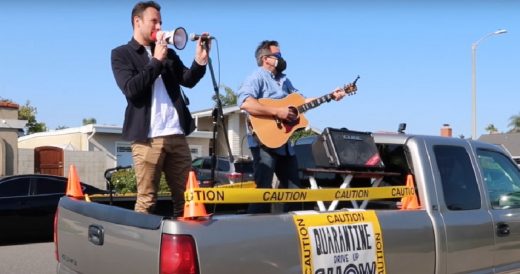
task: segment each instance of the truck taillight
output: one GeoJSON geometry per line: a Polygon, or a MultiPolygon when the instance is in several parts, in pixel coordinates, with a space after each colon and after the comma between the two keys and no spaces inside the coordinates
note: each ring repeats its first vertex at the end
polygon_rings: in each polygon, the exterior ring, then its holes
{"type": "Polygon", "coordinates": [[[57,233],[58,229],[57,224],[59,209],[57,209],[54,218],[53,235],[53,239],[55,247],[55,258],[59,263],[58,246],[58,237],[57,233]]]}
{"type": "Polygon", "coordinates": [[[234,173],[230,173],[227,175],[228,179],[232,180],[236,180],[241,179],[242,175],[242,173],[232,172],[234,173]]]}
{"type": "Polygon", "coordinates": [[[160,253],[160,274],[199,274],[195,243],[192,237],[188,235],[180,235],[162,234],[161,248],[160,253]]]}

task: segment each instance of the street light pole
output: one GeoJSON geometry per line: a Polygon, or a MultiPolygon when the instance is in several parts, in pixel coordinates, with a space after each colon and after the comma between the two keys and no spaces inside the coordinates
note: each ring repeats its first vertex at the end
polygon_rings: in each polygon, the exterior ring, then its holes
{"type": "Polygon", "coordinates": [[[472,139],[476,139],[477,138],[477,134],[476,101],[476,51],[479,44],[481,42],[487,38],[494,35],[498,35],[502,34],[507,33],[507,30],[503,29],[499,29],[499,30],[489,33],[484,36],[472,44],[472,139]]]}

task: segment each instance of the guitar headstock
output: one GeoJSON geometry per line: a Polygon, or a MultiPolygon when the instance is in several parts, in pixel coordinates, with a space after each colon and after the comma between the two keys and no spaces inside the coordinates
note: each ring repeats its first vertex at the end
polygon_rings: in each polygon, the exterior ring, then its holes
{"type": "Polygon", "coordinates": [[[359,75],[358,75],[355,80],[351,83],[344,85],[343,89],[346,95],[354,95],[356,93],[357,89],[356,83],[360,77],[359,75]]]}

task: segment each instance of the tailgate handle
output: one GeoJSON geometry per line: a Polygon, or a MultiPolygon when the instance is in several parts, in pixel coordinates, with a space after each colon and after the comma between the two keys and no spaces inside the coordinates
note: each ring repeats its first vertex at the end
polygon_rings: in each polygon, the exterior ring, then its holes
{"type": "Polygon", "coordinates": [[[104,241],[104,230],[102,226],[100,225],[90,225],[88,229],[88,240],[94,244],[97,245],[103,245],[104,241]]]}
{"type": "Polygon", "coordinates": [[[510,233],[510,228],[508,224],[506,223],[501,222],[497,224],[497,236],[501,237],[508,236],[510,233]]]}

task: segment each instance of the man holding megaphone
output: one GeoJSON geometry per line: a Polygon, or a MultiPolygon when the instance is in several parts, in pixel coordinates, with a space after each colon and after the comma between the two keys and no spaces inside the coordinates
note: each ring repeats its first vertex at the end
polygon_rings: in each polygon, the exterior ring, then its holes
{"type": "MultiPolygon", "coordinates": [[[[183,49],[187,39],[186,33],[166,32],[161,31],[162,23],[159,4],[152,1],[136,3],[132,11],[133,38],[127,43],[112,50],[111,57],[112,68],[116,82],[126,98],[127,104],[123,128],[123,138],[132,142],[132,154],[137,183],[137,198],[135,211],[146,213],[152,213],[156,204],[161,173],[165,171],[165,176],[172,195],[174,206],[174,216],[183,216],[185,186],[191,166],[191,155],[186,138],[196,127],[187,106],[187,100],[182,92],[180,86],[191,88],[195,86],[204,75],[208,61],[211,39],[197,39],[195,57],[190,67],[186,67],[173,49],[168,48],[168,43],[175,45],[179,49],[183,49]]],[[[209,36],[208,32],[202,35],[209,36]]]]}

